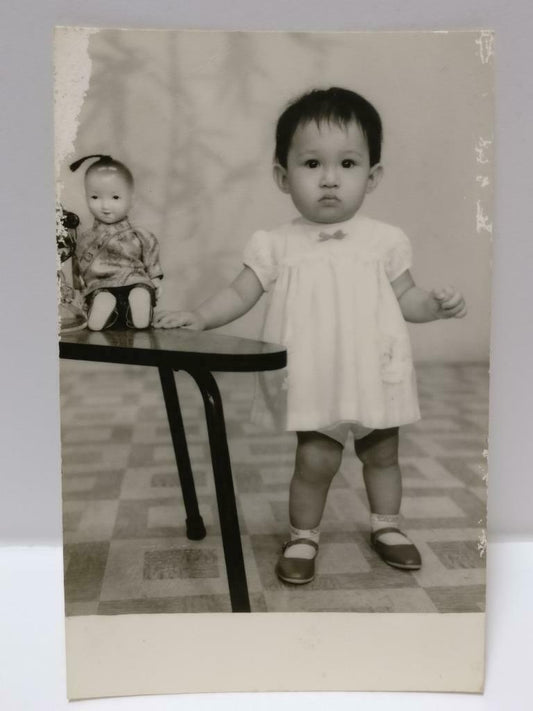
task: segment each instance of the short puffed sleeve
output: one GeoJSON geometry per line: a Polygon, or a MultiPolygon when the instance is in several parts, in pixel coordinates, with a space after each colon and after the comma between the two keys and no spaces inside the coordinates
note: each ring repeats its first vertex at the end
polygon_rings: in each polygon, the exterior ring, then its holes
{"type": "Polygon", "coordinates": [[[278,266],[275,254],[273,237],[272,233],[265,231],[258,231],[253,234],[244,250],[243,259],[243,263],[254,271],[260,282],[264,290],[268,291],[277,278],[278,274],[278,266]]]}
{"type": "Polygon", "coordinates": [[[398,278],[402,273],[411,268],[412,264],[412,250],[410,242],[406,234],[398,228],[394,228],[390,235],[390,240],[388,240],[387,251],[385,257],[385,270],[388,277],[391,282],[398,278]]]}

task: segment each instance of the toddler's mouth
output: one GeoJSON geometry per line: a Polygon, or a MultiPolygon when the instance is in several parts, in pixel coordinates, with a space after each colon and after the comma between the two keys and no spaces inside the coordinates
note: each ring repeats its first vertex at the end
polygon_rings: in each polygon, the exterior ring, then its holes
{"type": "Polygon", "coordinates": [[[340,202],[339,198],[335,195],[331,195],[327,194],[329,195],[325,195],[320,198],[319,202],[327,202],[325,203],[332,202],[340,202]]]}

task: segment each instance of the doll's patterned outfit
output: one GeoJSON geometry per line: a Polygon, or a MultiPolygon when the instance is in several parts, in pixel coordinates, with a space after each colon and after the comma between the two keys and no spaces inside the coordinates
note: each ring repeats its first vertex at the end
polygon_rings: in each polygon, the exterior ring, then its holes
{"type": "Polygon", "coordinates": [[[136,285],[146,285],[151,291],[155,288],[153,280],[163,276],[159,260],[159,247],[155,236],[147,230],[131,225],[127,217],[122,220],[110,225],[103,223],[96,219],[91,229],[84,232],[78,238],[76,249],[76,258],[80,276],[84,285],[84,297],[88,297],[97,290],[136,285]]]}
{"type": "Polygon", "coordinates": [[[347,221],[330,225],[313,223],[302,217],[271,231],[257,231],[246,246],[243,262],[254,271],[270,298],[262,334],[264,341],[286,345],[288,356],[288,369],[258,376],[252,419],[257,424],[293,430],[318,430],[343,423],[352,423],[354,429],[363,433],[417,421],[420,416],[410,343],[406,325],[391,283],[411,266],[411,248],[407,237],[400,229],[357,214],[347,221]]]}

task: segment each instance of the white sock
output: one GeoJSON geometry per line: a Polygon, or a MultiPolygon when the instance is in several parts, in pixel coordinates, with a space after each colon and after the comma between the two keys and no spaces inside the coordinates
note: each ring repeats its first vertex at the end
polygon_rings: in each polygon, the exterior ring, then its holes
{"type": "MultiPolygon", "coordinates": [[[[311,559],[315,557],[317,553],[316,549],[312,546],[305,543],[299,543],[288,548],[284,553],[284,557],[291,558],[296,558],[311,559]]],[[[319,528],[311,529],[299,529],[290,525],[290,539],[291,541],[302,538],[312,539],[318,546],[320,533],[319,528]]]]}
{"type": "MultiPolygon", "coordinates": [[[[392,527],[399,528],[400,515],[392,515],[371,513],[370,520],[372,532],[376,532],[382,529],[392,527]]],[[[390,532],[379,536],[379,540],[388,545],[403,545],[411,543],[407,536],[402,533],[394,533],[390,532]]]]}

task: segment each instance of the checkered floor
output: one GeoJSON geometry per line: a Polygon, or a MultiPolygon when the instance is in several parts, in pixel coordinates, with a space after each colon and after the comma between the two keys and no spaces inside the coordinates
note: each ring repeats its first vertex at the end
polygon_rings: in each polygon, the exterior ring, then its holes
{"type": "MultiPolygon", "coordinates": [[[[224,404],[252,611],[462,612],[484,610],[486,561],[479,551],[480,534],[485,524],[485,460],[488,402],[488,368],[485,364],[421,365],[417,370],[423,419],[415,425],[402,428],[400,453],[404,477],[403,526],[420,549],[424,566],[417,572],[402,572],[386,566],[368,546],[368,511],[360,468],[350,444],[346,449],[343,464],[331,488],[323,523],[317,577],[309,586],[283,585],[274,575],[274,564],[287,531],[287,500],[294,455],[295,436],[267,434],[248,422],[254,375],[220,373],[217,377],[224,404]]],[[[187,374],[176,375],[201,512],[208,530],[205,540],[189,541],[185,536],[183,508],[158,373],[154,368],[61,361],[65,579],[66,615],[230,611],[229,599],[201,397],[187,374]]]]}

